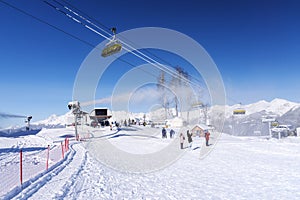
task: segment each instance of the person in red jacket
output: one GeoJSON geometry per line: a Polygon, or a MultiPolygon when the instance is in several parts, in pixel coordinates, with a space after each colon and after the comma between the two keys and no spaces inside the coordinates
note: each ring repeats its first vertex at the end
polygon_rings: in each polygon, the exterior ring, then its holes
{"type": "Polygon", "coordinates": [[[209,146],[209,140],[210,134],[207,130],[205,133],[206,145],[207,146],[209,146]]]}

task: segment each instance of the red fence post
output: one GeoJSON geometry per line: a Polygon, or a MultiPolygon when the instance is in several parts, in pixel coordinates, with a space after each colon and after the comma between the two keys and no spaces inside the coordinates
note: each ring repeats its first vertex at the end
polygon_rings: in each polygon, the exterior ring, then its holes
{"type": "Polygon", "coordinates": [[[67,143],[67,147],[66,145],[67,148],[67,152],[69,149],[69,138],[68,137],[66,141],[67,143]]]}
{"type": "Polygon", "coordinates": [[[62,157],[64,160],[64,147],[63,142],[61,142],[62,153],[62,157]]]}
{"type": "Polygon", "coordinates": [[[47,155],[46,166],[46,170],[48,170],[48,165],[49,157],[50,145],[48,145],[47,151],[47,155]]]}
{"type": "Polygon", "coordinates": [[[23,181],[22,167],[22,149],[20,149],[20,178],[21,186],[23,181]]]}
{"type": "Polygon", "coordinates": [[[64,147],[65,153],[67,150],[67,142],[66,144],[67,138],[65,138],[64,143],[64,147]]]}

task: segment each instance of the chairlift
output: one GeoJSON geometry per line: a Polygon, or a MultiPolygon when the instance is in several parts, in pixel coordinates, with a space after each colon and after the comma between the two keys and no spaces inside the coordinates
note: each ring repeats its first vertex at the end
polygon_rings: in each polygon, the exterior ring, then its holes
{"type": "Polygon", "coordinates": [[[102,51],[101,55],[102,57],[106,57],[112,55],[121,51],[122,47],[122,46],[118,40],[116,38],[116,28],[112,28],[111,30],[113,33],[114,34],[112,39],[106,44],[104,49],[102,51]]]}
{"type": "MultiPolygon", "coordinates": [[[[233,115],[245,115],[246,111],[244,108],[239,107],[239,108],[233,110],[233,115]]],[[[241,106],[241,103],[240,104],[241,106]]]]}
{"type": "Polygon", "coordinates": [[[241,108],[237,109],[236,108],[233,112],[234,115],[244,115],[246,112],[246,110],[241,108]]]}

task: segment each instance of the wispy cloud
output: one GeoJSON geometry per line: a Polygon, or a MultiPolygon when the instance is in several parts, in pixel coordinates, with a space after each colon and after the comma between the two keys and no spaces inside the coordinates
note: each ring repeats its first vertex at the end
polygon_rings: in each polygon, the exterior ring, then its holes
{"type": "MultiPolygon", "coordinates": [[[[155,86],[146,86],[133,91],[125,91],[114,93],[112,96],[99,99],[91,100],[92,101],[81,102],[81,106],[89,106],[99,104],[107,105],[107,104],[111,105],[115,109],[125,108],[129,105],[135,105],[139,106],[146,105],[152,105],[162,103],[162,91],[155,86]]],[[[191,102],[195,98],[193,93],[189,87],[184,87],[184,86],[179,89],[172,88],[165,89],[165,94],[167,99],[171,102],[175,96],[180,100],[186,101],[187,97],[191,102]]],[[[185,103],[191,103],[190,101],[185,103]]]]}
{"type": "Polygon", "coordinates": [[[28,116],[20,115],[12,114],[4,113],[0,112],[0,118],[25,118],[28,116]]]}
{"type": "Polygon", "coordinates": [[[103,98],[89,101],[84,102],[80,102],[80,105],[83,106],[88,106],[98,104],[106,104],[111,102],[111,97],[105,97],[107,98],[103,98]]]}
{"type": "Polygon", "coordinates": [[[155,101],[160,97],[161,93],[154,87],[144,87],[146,88],[141,88],[133,92],[126,92],[119,94],[113,94],[112,96],[99,99],[91,100],[92,101],[80,102],[81,106],[88,106],[98,104],[109,104],[113,102],[123,103],[129,103],[127,102],[132,101],[135,103],[139,103],[151,100],[151,101],[155,101]]]}

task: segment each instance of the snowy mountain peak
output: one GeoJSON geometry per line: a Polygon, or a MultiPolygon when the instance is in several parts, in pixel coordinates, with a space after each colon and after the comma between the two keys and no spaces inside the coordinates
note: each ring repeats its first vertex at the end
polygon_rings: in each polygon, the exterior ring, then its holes
{"type": "Polygon", "coordinates": [[[280,115],[280,116],[284,114],[290,110],[296,107],[299,107],[300,105],[300,104],[292,102],[282,99],[279,99],[277,98],[271,101],[269,106],[269,110],[275,113],[280,115]]]}
{"type": "Polygon", "coordinates": [[[227,106],[227,112],[226,116],[229,117],[231,116],[234,109],[236,109],[241,108],[246,110],[246,115],[251,115],[251,114],[265,111],[267,113],[274,114],[280,116],[281,116],[291,110],[293,110],[299,107],[300,107],[300,105],[299,103],[291,102],[287,100],[283,99],[276,98],[269,102],[264,100],[263,100],[250,104],[244,105],[236,104],[231,106],[227,106]]]}
{"type": "Polygon", "coordinates": [[[272,104],[274,106],[278,105],[276,106],[281,106],[283,105],[287,107],[290,106],[292,106],[298,103],[291,102],[284,99],[274,98],[276,99],[274,99],[269,103],[272,104]]]}
{"type": "Polygon", "coordinates": [[[49,125],[62,125],[67,124],[71,122],[71,119],[72,121],[74,117],[71,111],[70,111],[65,114],[60,116],[58,116],[55,114],[53,114],[46,119],[44,120],[38,121],[31,124],[36,124],[36,125],[40,124],[49,125]]]}

